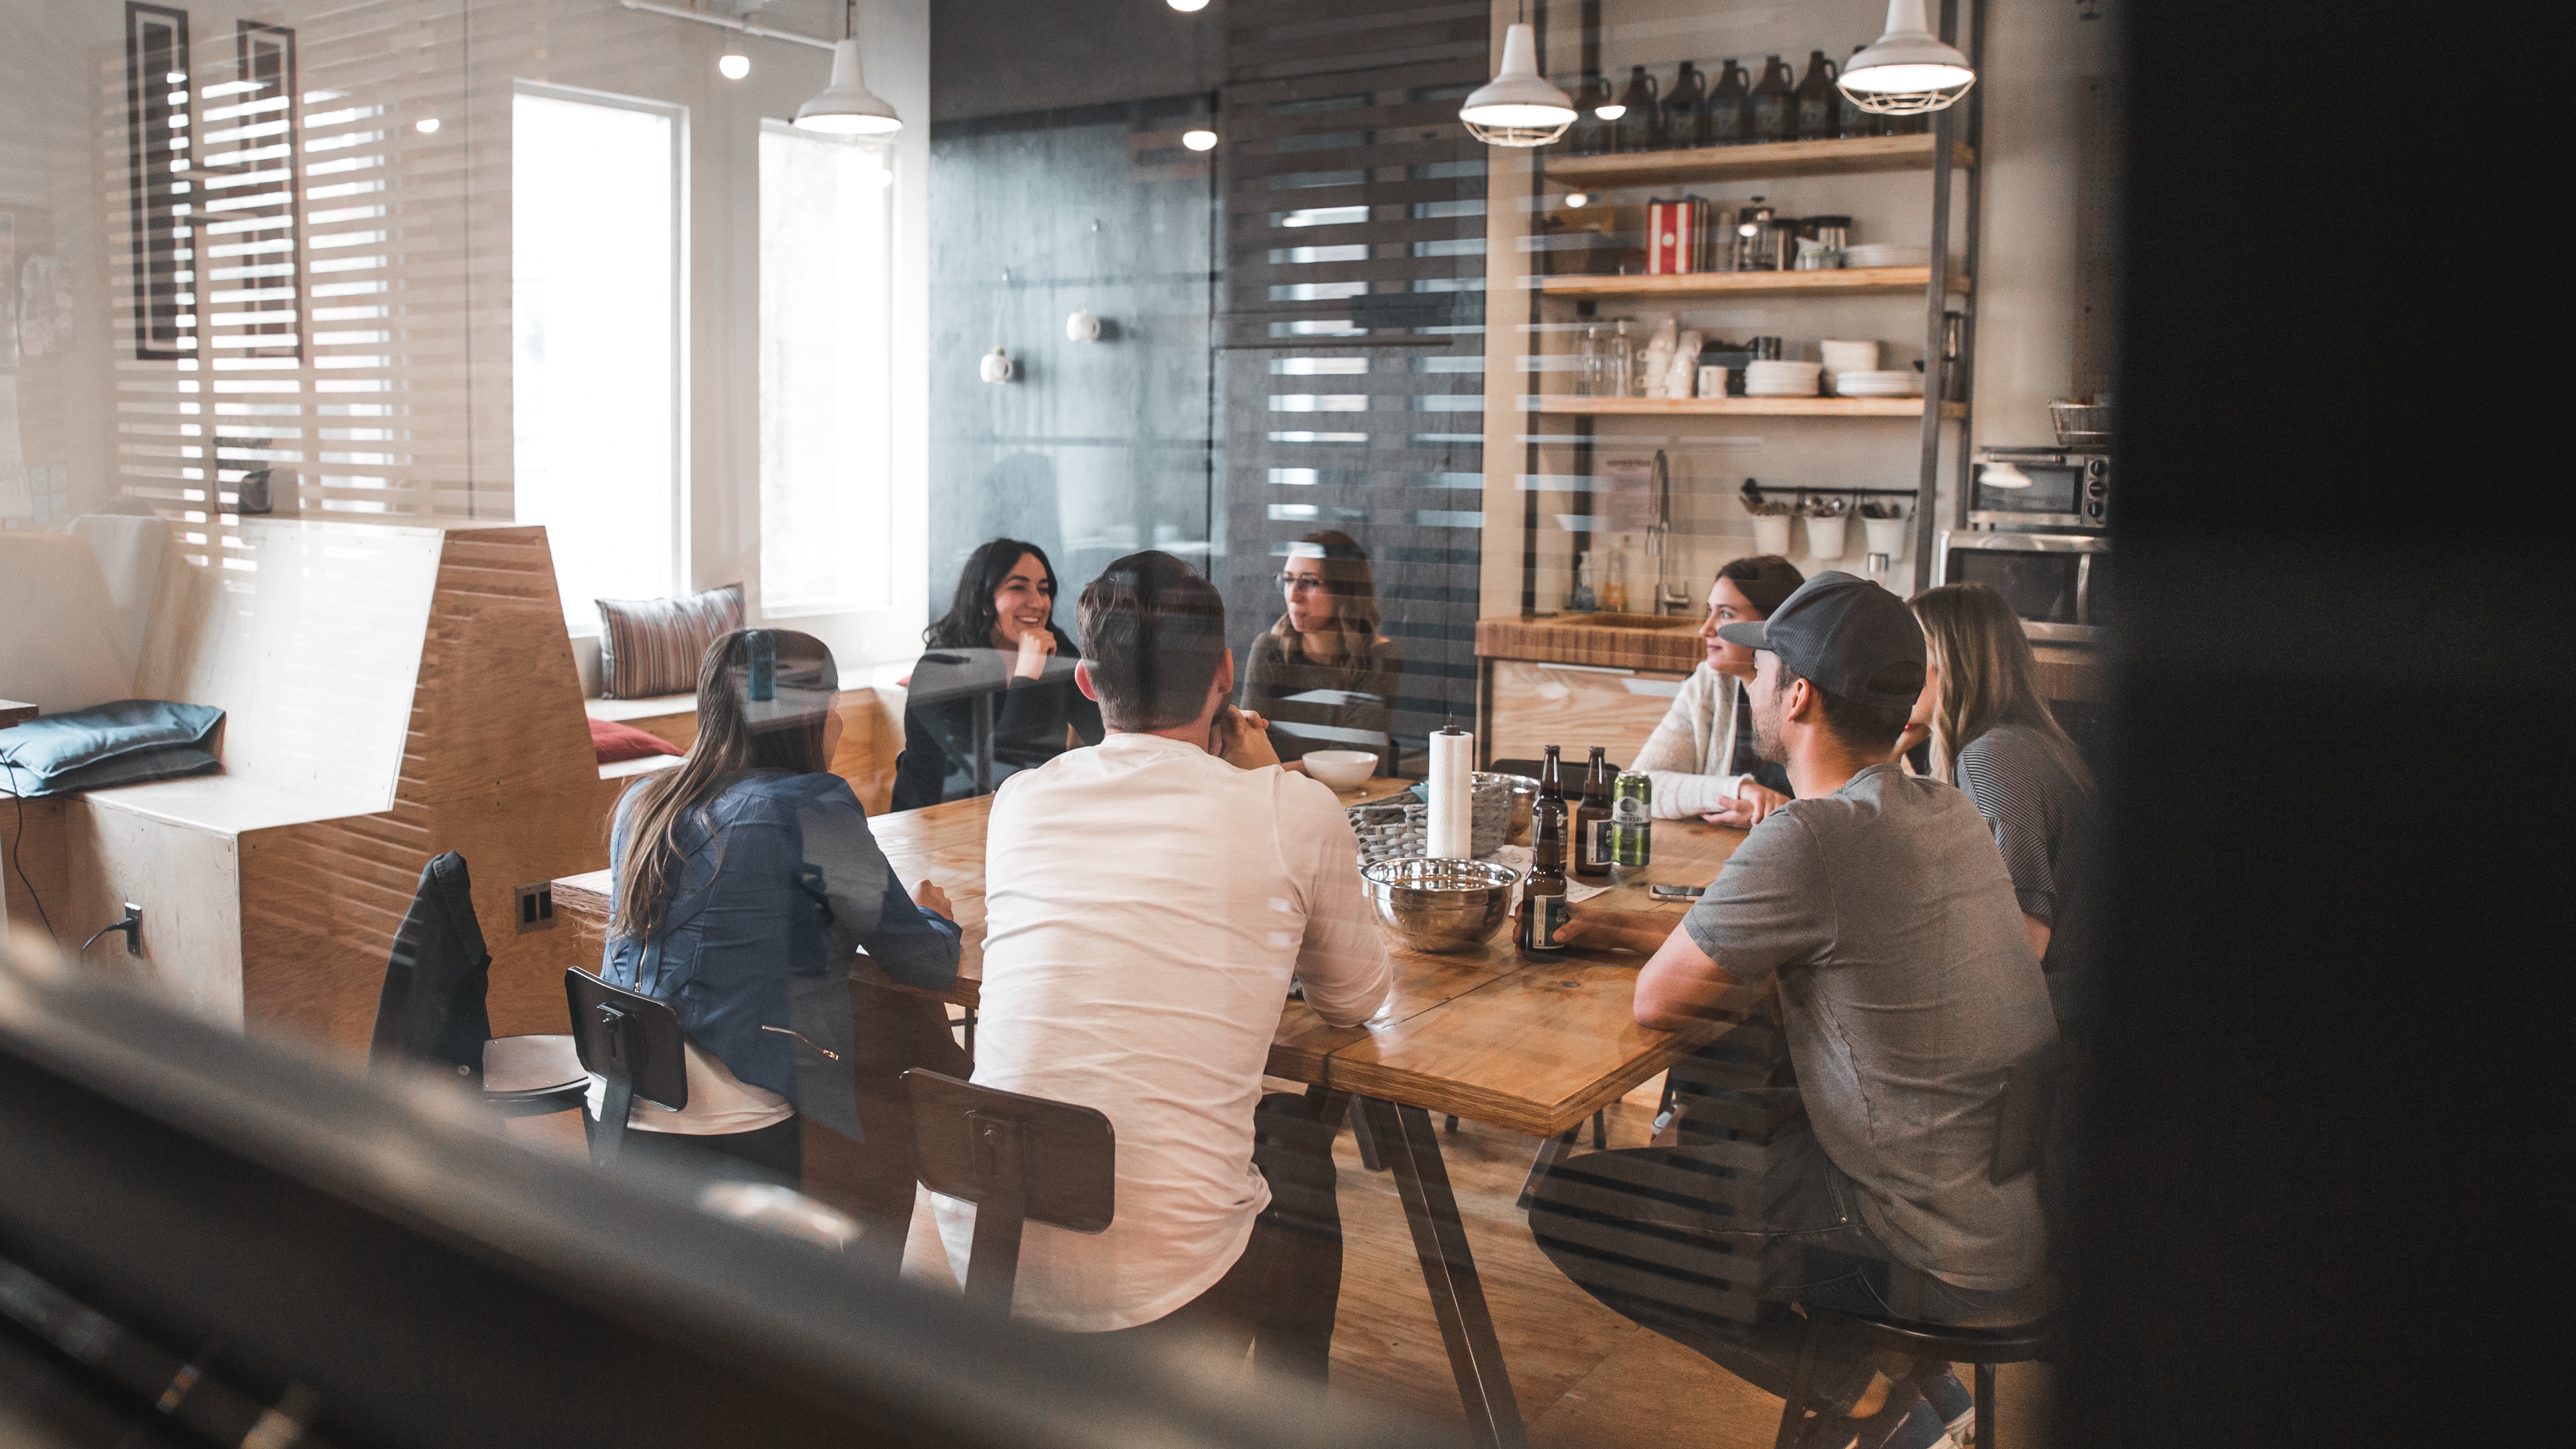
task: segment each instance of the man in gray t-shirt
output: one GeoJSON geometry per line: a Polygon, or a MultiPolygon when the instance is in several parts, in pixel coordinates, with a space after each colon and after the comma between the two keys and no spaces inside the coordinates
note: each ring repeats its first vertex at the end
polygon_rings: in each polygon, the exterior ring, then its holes
{"type": "MultiPolygon", "coordinates": [[[[2032,1177],[1996,1185],[1990,1173],[2001,1094],[2012,1066],[2055,1038],[2047,990],[2003,862],[1975,805],[1951,786],[1908,776],[1886,762],[1924,677],[1923,636],[1902,603],[1875,584],[1829,572],[1808,581],[1762,624],[1726,626],[1731,640],[1761,651],[1750,697],[1758,749],[1787,765],[1798,797],[1756,826],[1678,929],[1653,913],[1581,912],[1566,930],[1574,944],[1649,951],[1635,994],[1639,1022],[1670,1030],[1772,999],[1809,1128],[1769,1143],[1759,1190],[1738,1185],[1753,1137],[1731,1126],[1686,1145],[1580,1155],[1561,1161],[1537,1190],[1531,1221],[1540,1246],[1576,1281],[1614,1308],[1700,1351],[1770,1392],[1786,1393],[1807,1335],[1785,1303],[1954,1323],[2031,1307],[2047,1250],[2032,1177]],[[1766,1302],[1749,1314],[1740,1304],[1749,1282],[1766,1302]]],[[[1814,1364],[1814,1391],[1852,1416],[1905,1417],[1925,1379],[1831,1339],[1814,1364]]],[[[1759,1088],[1710,1105],[1735,1124],[1762,1116],[1759,1088]]]]}

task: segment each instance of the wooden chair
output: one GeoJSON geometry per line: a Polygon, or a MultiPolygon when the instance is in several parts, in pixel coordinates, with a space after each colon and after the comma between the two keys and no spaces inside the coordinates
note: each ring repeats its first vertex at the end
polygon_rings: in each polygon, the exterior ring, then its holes
{"type": "Polygon", "coordinates": [[[922,1069],[902,1073],[913,1117],[920,1183],[932,1191],[978,1204],[965,1288],[966,1298],[1007,1316],[1011,1303],[1024,1221],[1032,1220],[1083,1233],[1104,1232],[1114,1218],[1115,1137],[1110,1120],[1095,1109],[982,1087],[922,1069]]]}
{"type": "Polygon", "coordinates": [[[448,1067],[478,1087],[483,1101],[506,1117],[544,1115],[581,1108],[588,1082],[571,1035],[491,1036],[486,1004],[491,958],[473,908],[470,876],[465,858],[451,850],[434,857],[424,868],[389,955],[370,1044],[370,1063],[427,1062],[448,1067]]]}
{"type": "Polygon", "coordinates": [[[640,1098],[678,1112],[688,1104],[684,1041],[676,1011],[668,1004],[607,982],[580,968],[568,968],[563,979],[581,1066],[603,1078],[607,1086],[596,1123],[585,1117],[592,1163],[605,1168],[618,1159],[634,1099],[640,1098]]]}
{"type": "MultiPolygon", "coordinates": [[[[1993,1426],[1996,1365],[2052,1358],[2058,1333],[2046,1316],[2014,1323],[1968,1326],[1808,1309],[1808,1335],[1790,1393],[1786,1397],[1774,1449],[1789,1449],[1809,1408],[1811,1374],[1818,1347],[1831,1334],[1852,1334],[1866,1344],[1917,1359],[1974,1365],[1974,1442],[1978,1449],[1997,1449],[1993,1426]]],[[[2053,1160],[2060,1157],[2076,1061],[2071,1047],[2054,1040],[2017,1062],[2009,1075],[1999,1112],[1989,1178],[1998,1185],[2038,1171],[2040,1203],[2053,1254],[2058,1241],[2053,1160]]]]}

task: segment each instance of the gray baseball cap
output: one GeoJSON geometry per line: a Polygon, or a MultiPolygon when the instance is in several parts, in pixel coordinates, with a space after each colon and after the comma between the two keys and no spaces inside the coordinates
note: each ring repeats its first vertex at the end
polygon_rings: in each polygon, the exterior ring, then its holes
{"type": "Polygon", "coordinates": [[[1777,654],[1788,669],[1834,695],[1861,704],[1895,708],[1910,707],[1920,694],[1926,673],[1927,647],[1921,628],[1906,604],[1881,586],[1840,571],[1826,571],[1809,578],[1762,621],[1724,624],[1716,632],[1729,643],[1777,654]]]}

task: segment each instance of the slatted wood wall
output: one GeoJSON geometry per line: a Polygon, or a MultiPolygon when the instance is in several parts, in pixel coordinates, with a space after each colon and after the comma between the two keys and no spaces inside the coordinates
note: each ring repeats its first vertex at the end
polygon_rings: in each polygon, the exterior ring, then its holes
{"type": "Polygon", "coordinates": [[[1394,731],[1411,761],[1450,708],[1472,724],[1482,471],[1486,152],[1456,121],[1459,99],[1488,77],[1491,16],[1485,3],[1391,4],[1353,0],[1236,0],[1226,8],[1228,81],[1221,93],[1220,191],[1225,252],[1219,339],[1225,406],[1227,552],[1222,581],[1231,614],[1265,628],[1282,610],[1274,578],[1290,541],[1314,529],[1337,528],[1359,540],[1374,561],[1385,632],[1403,647],[1408,663],[1394,731]]]}

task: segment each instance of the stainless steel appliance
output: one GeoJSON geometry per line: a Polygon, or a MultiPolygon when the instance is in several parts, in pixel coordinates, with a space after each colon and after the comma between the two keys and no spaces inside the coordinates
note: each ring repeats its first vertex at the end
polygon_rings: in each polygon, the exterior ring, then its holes
{"type": "Polygon", "coordinates": [[[1937,538],[1937,583],[1980,583],[1998,592],[2021,618],[2032,640],[2086,643],[2105,642],[2117,615],[2115,573],[2110,540],[2101,534],[1978,530],[1942,532],[1937,538]]]}
{"type": "Polygon", "coordinates": [[[1993,447],[1980,450],[1967,517],[1970,526],[2070,530],[2100,530],[2108,527],[2111,519],[2111,460],[2107,453],[2036,447],[1993,447]]]}

